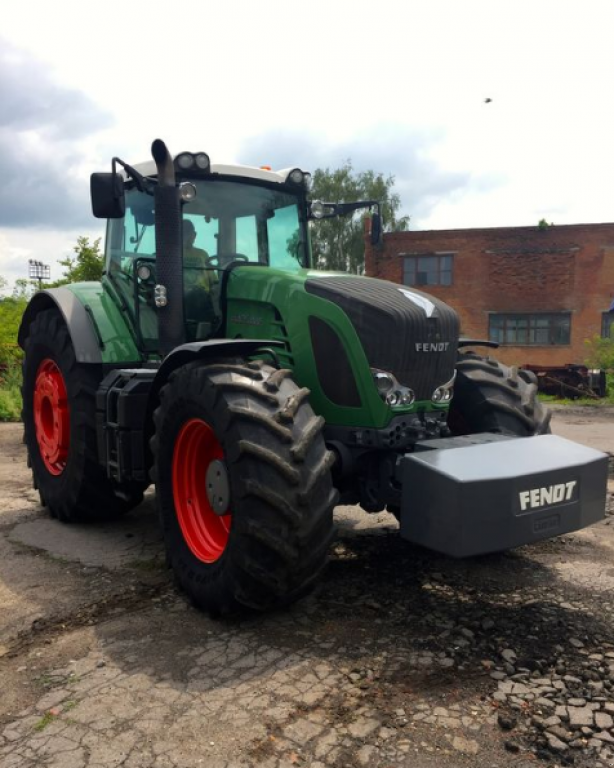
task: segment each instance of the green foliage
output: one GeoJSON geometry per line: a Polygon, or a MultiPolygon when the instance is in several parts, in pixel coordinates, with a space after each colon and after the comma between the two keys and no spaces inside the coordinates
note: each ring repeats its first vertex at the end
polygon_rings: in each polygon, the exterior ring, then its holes
{"type": "Polygon", "coordinates": [[[586,365],[590,368],[597,368],[604,369],[610,373],[614,373],[614,339],[610,338],[604,338],[596,334],[590,339],[585,340],[585,344],[587,348],[587,352],[586,365]]]}
{"type": "MultiPolygon", "coordinates": [[[[27,303],[24,298],[0,297],[0,421],[19,421],[21,416],[21,361],[23,354],[17,343],[17,335],[20,322],[27,303]]],[[[7,283],[0,278],[0,283],[7,283]]]]}
{"type": "Polygon", "coordinates": [[[0,298],[0,365],[9,366],[20,363],[22,356],[22,352],[17,343],[17,334],[23,313],[27,304],[27,300],[20,298],[7,297],[5,298],[0,298]]]}
{"type": "Polygon", "coordinates": [[[56,719],[56,715],[54,715],[50,710],[43,715],[43,717],[33,726],[35,731],[40,732],[42,731],[50,724],[56,719]]]}
{"type": "Polygon", "coordinates": [[[64,259],[59,261],[60,265],[64,267],[64,274],[61,279],[52,284],[55,287],[71,283],[85,281],[101,281],[104,265],[104,255],[100,250],[100,237],[91,244],[88,237],[81,236],[77,238],[77,243],[73,249],[75,256],[68,256],[64,259]]]}
{"type": "Polygon", "coordinates": [[[2,384],[0,387],[0,422],[6,421],[11,422],[17,422],[21,420],[21,411],[22,405],[21,392],[19,386],[9,386],[2,384]]]}
{"type": "MultiPolygon", "coordinates": [[[[373,171],[356,172],[349,159],[343,166],[335,170],[325,169],[317,169],[313,175],[313,187],[310,195],[312,199],[330,203],[353,202],[360,200],[376,200],[382,203],[383,231],[405,231],[409,223],[409,216],[397,217],[401,202],[398,194],[393,191],[394,177],[390,176],[386,177],[373,171]]],[[[320,269],[344,271],[355,273],[364,273],[364,212],[358,212],[352,215],[313,222],[311,233],[314,265],[320,269]]]]}
{"type": "Polygon", "coordinates": [[[15,282],[12,294],[12,298],[19,301],[27,302],[33,295],[36,292],[38,285],[36,281],[23,278],[18,278],[15,282]]]}
{"type": "Polygon", "coordinates": [[[548,223],[546,219],[542,218],[538,223],[538,229],[541,230],[546,230],[555,225],[552,223],[548,223]]]}
{"type": "Polygon", "coordinates": [[[20,421],[22,404],[21,393],[21,383],[22,381],[20,364],[15,363],[0,366],[0,421],[20,421]]]}

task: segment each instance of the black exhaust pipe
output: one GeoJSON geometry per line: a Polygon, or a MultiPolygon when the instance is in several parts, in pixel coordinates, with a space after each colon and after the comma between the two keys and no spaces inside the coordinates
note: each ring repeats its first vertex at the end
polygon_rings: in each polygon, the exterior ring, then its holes
{"type": "Polygon", "coordinates": [[[185,332],[183,298],[183,267],[180,193],[175,183],[175,174],[172,157],[163,141],[157,138],[152,145],[151,152],[157,168],[158,184],[155,190],[155,219],[157,284],[155,301],[158,315],[159,349],[163,357],[185,341],[185,332]]]}

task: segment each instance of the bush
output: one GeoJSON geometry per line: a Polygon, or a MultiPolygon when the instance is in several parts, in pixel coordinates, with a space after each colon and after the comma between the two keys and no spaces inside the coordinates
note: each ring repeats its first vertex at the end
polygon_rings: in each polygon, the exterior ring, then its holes
{"type": "Polygon", "coordinates": [[[17,422],[21,420],[21,416],[22,402],[20,388],[16,387],[3,388],[0,391],[0,421],[9,422],[17,422]]]}
{"type": "Polygon", "coordinates": [[[4,298],[0,300],[0,421],[19,421],[21,417],[21,361],[24,354],[17,344],[17,334],[22,315],[26,305],[26,301],[22,299],[4,298]]]}
{"type": "Polygon", "coordinates": [[[21,421],[22,400],[21,395],[21,367],[17,364],[12,364],[0,373],[0,421],[21,421]]]}
{"type": "Polygon", "coordinates": [[[594,335],[591,339],[586,339],[587,352],[586,365],[590,368],[596,368],[603,369],[610,373],[614,373],[614,339],[610,338],[604,338],[598,335],[594,335]]]}
{"type": "Polygon", "coordinates": [[[20,363],[23,354],[17,343],[17,335],[22,316],[27,304],[24,299],[4,298],[0,298],[0,366],[7,366],[11,367],[20,363]]]}

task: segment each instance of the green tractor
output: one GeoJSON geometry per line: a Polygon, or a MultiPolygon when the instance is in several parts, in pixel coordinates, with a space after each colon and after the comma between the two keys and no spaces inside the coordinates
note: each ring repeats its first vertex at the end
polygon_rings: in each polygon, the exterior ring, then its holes
{"type": "Polygon", "coordinates": [[[325,564],[332,535],[335,503],[360,504],[368,513],[387,509],[397,516],[403,538],[454,556],[468,556],[510,548],[589,525],[604,515],[607,463],[605,455],[548,434],[549,415],[538,401],[534,374],[501,365],[468,349],[489,343],[459,339],[458,315],[436,297],[385,281],[312,269],[309,229],[321,218],[346,215],[359,208],[371,208],[370,237],[375,248],[382,235],[379,207],[376,201],[334,204],[308,200],[310,175],[297,168],[274,172],[268,169],[211,164],[205,152],[170,155],[162,140],[152,143],[153,161],[134,168],[114,157],[111,172],[91,175],[93,215],[107,220],[105,272],[101,282],[88,282],[36,293],[24,314],[18,340],[24,350],[23,413],[28,458],[42,502],[61,523],[84,522],[113,518],[138,505],[148,484],[155,483],[168,560],[181,586],[198,606],[215,614],[287,604],[308,592],[325,564]]]}

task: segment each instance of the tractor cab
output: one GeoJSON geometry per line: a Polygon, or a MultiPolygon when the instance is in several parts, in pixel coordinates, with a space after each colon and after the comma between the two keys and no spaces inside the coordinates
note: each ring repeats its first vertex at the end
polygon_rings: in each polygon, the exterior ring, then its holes
{"type": "Polygon", "coordinates": [[[178,344],[224,336],[225,330],[225,293],[230,271],[241,266],[269,267],[292,275],[312,267],[308,221],[348,215],[361,208],[371,208],[371,240],[376,243],[381,235],[380,203],[374,200],[345,203],[328,203],[307,200],[312,175],[296,167],[278,171],[241,165],[212,165],[207,154],[184,152],[172,157],[163,142],[157,139],[152,146],[153,161],[133,167],[114,157],[111,173],[93,173],[91,180],[92,207],[95,217],[108,219],[104,284],[117,297],[129,316],[141,349],[166,356],[178,344]]]}
{"type": "MultiPolygon", "coordinates": [[[[223,321],[221,299],[225,284],[224,275],[235,267],[246,264],[272,267],[288,272],[296,272],[310,266],[310,250],[307,224],[309,209],[305,198],[310,176],[299,169],[277,172],[245,166],[208,166],[205,172],[189,160],[204,154],[183,153],[174,159],[177,186],[180,194],[182,278],[185,341],[206,340],[221,330],[223,321]]],[[[106,281],[121,295],[146,348],[152,352],[158,349],[158,328],[156,290],[158,284],[155,202],[152,192],[157,170],[153,163],[146,163],[123,172],[124,216],[109,218],[106,241],[106,281]]]]}

